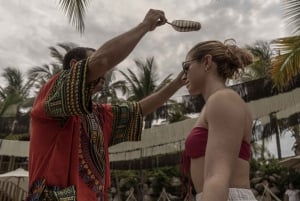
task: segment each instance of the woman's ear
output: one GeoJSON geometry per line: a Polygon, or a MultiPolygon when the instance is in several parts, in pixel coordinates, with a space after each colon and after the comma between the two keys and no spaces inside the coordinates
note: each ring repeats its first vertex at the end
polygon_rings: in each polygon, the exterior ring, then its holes
{"type": "Polygon", "coordinates": [[[204,56],[203,59],[204,64],[205,68],[205,72],[207,72],[211,69],[212,65],[212,61],[213,63],[212,59],[212,55],[208,54],[204,56]]]}
{"type": "Polygon", "coordinates": [[[205,66],[211,66],[212,62],[212,55],[208,54],[203,57],[203,58],[205,66]]]}

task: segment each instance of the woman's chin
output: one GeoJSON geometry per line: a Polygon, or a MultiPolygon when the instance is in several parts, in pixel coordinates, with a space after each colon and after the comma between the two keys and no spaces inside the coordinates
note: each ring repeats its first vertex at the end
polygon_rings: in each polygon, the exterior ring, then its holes
{"type": "Polygon", "coordinates": [[[192,90],[188,89],[189,94],[193,96],[194,94],[195,96],[195,92],[192,90]]]}
{"type": "Polygon", "coordinates": [[[196,96],[200,94],[199,91],[196,91],[189,88],[188,91],[191,96],[196,96]]]}

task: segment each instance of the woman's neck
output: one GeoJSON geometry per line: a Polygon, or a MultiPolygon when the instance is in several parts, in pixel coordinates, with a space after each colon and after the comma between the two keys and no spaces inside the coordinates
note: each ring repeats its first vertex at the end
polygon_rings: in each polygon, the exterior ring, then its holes
{"type": "Polygon", "coordinates": [[[214,94],[214,93],[218,91],[226,88],[225,83],[217,82],[216,83],[207,85],[207,86],[204,90],[202,94],[203,97],[205,101],[206,102],[210,96],[214,94]]]}

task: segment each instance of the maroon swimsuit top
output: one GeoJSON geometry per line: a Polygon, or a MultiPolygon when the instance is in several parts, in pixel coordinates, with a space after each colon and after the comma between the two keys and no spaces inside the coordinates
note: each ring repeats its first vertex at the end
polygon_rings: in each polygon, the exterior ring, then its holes
{"type": "MultiPolygon", "coordinates": [[[[189,172],[190,164],[190,159],[193,158],[198,158],[204,156],[205,156],[205,152],[208,138],[208,129],[207,129],[203,127],[194,127],[187,138],[185,142],[185,149],[183,153],[183,171],[185,172],[189,172]]],[[[249,161],[249,160],[251,156],[251,151],[250,144],[244,140],[243,139],[241,146],[239,154],[239,158],[249,161]]]]}

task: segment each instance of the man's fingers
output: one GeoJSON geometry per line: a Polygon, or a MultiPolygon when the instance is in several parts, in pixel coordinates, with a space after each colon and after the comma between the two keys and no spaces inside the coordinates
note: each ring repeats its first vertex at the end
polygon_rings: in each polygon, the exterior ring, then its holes
{"type": "Polygon", "coordinates": [[[160,26],[166,23],[167,21],[167,20],[163,11],[160,10],[150,9],[147,14],[145,18],[146,22],[147,20],[150,26],[150,30],[154,30],[157,26],[160,26]]]}

